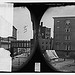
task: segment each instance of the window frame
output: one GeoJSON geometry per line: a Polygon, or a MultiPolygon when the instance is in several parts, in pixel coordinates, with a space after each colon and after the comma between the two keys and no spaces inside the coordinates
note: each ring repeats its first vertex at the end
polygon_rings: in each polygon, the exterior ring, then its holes
{"type": "Polygon", "coordinates": [[[70,25],[70,20],[68,19],[66,19],[66,23],[65,21],[66,25],[70,25]]]}
{"type": "Polygon", "coordinates": [[[72,30],[69,28],[65,28],[65,30],[66,32],[70,32],[72,30]]]}
{"type": "Polygon", "coordinates": [[[65,40],[71,40],[71,39],[70,35],[66,36],[65,35],[65,40]]]}

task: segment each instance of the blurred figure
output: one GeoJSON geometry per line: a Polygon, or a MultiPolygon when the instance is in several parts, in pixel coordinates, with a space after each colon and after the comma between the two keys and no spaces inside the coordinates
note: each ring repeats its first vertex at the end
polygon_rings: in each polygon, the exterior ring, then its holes
{"type": "Polygon", "coordinates": [[[10,53],[11,53],[10,55],[13,59],[14,55],[14,50],[12,46],[10,49],[10,53]]]}
{"type": "Polygon", "coordinates": [[[0,72],[11,72],[12,64],[12,58],[10,56],[10,52],[9,51],[4,49],[5,48],[0,48],[0,72]]]}

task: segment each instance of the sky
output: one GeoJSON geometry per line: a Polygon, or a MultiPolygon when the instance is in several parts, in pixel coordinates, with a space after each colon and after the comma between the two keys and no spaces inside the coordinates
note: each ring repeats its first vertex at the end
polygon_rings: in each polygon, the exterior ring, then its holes
{"type": "Polygon", "coordinates": [[[13,4],[11,3],[0,3],[0,16],[2,16],[11,24],[13,24],[13,4]]]}
{"type": "Polygon", "coordinates": [[[25,7],[16,7],[14,8],[12,3],[5,3],[1,2],[0,5],[0,37],[5,37],[12,36],[12,28],[13,30],[12,26],[15,26],[17,29],[17,36],[18,40],[28,40],[33,39],[33,32],[32,28],[33,30],[32,25],[30,11],[25,7]],[[27,32],[26,30],[27,27],[27,32]]]}
{"type": "Polygon", "coordinates": [[[12,31],[13,19],[13,4],[9,3],[1,3],[0,1],[0,37],[7,37],[12,35],[12,31]]]}
{"type": "Polygon", "coordinates": [[[54,19],[51,17],[64,17],[69,16],[67,17],[72,16],[70,17],[75,16],[75,6],[61,6],[59,7],[52,7],[51,9],[51,7],[47,9],[43,16],[42,17],[40,22],[43,22],[43,26],[45,26],[49,28],[51,28],[51,37],[53,37],[53,32],[54,28],[53,30],[54,24],[54,19]]]}
{"type": "Polygon", "coordinates": [[[17,29],[17,39],[20,40],[28,40],[33,39],[33,32],[32,28],[33,30],[32,25],[30,11],[25,7],[14,7],[13,20],[13,24],[17,29]],[[26,28],[27,30],[28,31],[25,30],[26,28]],[[25,28],[25,26],[26,26],[26,27],[25,28]]]}

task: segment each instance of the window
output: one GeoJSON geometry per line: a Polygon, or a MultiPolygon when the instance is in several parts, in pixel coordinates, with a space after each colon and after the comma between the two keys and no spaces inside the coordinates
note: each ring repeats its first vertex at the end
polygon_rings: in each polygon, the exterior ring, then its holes
{"type": "Polygon", "coordinates": [[[67,36],[65,36],[65,40],[67,40],[67,36]]]}
{"type": "Polygon", "coordinates": [[[70,20],[66,20],[66,25],[70,25],[70,20]]]}
{"type": "Polygon", "coordinates": [[[71,48],[70,44],[69,46],[68,44],[68,50],[72,49],[71,48]]]}
{"type": "Polygon", "coordinates": [[[70,28],[65,28],[66,33],[67,32],[70,32],[70,28]]]}
{"type": "Polygon", "coordinates": [[[48,46],[46,46],[46,51],[48,48],[48,46]]]}
{"type": "Polygon", "coordinates": [[[44,42],[41,43],[44,44],[44,42]]]}
{"type": "Polygon", "coordinates": [[[65,49],[66,50],[68,50],[68,46],[66,44],[65,49]]]}
{"type": "Polygon", "coordinates": [[[47,41],[46,44],[48,43],[47,41]]]}
{"type": "Polygon", "coordinates": [[[70,45],[66,45],[65,48],[65,50],[70,50],[71,48],[71,46],[70,45]]]}
{"type": "Polygon", "coordinates": [[[59,23],[61,21],[58,20],[57,22],[59,23]]]}
{"type": "Polygon", "coordinates": [[[72,38],[70,36],[66,36],[65,39],[66,40],[70,40],[72,38]]]}
{"type": "Polygon", "coordinates": [[[56,28],[61,28],[59,26],[56,28]]]}
{"type": "Polygon", "coordinates": [[[68,38],[69,41],[71,39],[69,35],[68,38]]]}
{"type": "Polygon", "coordinates": [[[29,43],[27,43],[27,47],[29,47],[29,43]]]}

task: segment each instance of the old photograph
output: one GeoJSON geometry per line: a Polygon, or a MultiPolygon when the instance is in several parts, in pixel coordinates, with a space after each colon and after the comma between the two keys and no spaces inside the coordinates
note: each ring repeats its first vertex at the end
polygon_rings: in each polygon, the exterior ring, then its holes
{"type": "Polygon", "coordinates": [[[68,72],[75,72],[75,35],[74,31],[75,33],[75,3],[67,2],[37,2],[33,3],[15,2],[1,2],[0,5],[0,43],[0,72],[4,72],[15,73],[17,72],[22,73],[35,73],[39,72],[40,73],[50,73],[63,72],[61,73],[68,72]]]}

